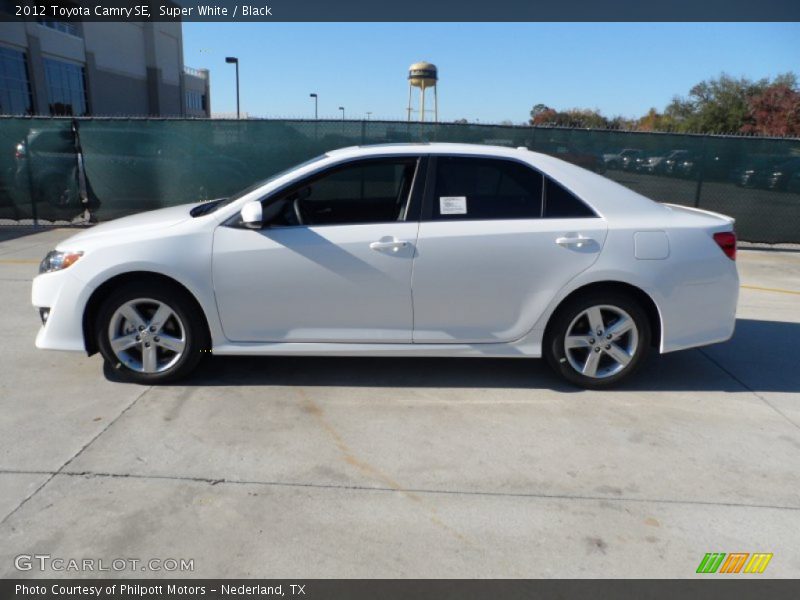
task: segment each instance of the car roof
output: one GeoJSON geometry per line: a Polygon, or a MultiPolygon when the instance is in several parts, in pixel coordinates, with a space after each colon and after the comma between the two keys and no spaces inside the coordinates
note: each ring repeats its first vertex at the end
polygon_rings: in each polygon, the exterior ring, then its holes
{"type": "Polygon", "coordinates": [[[394,143],[374,144],[348,147],[330,151],[326,154],[332,157],[339,157],[345,155],[362,156],[392,154],[458,154],[507,156],[511,154],[517,154],[525,149],[491,145],[458,143],[428,142],[420,142],[418,143],[394,143]]]}
{"type": "Polygon", "coordinates": [[[628,217],[633,213],[638,214],[646,213],[661,214],[668,209],[658,203],[627,188],[605,177],[550,155],[531,151],[523,147],[515,148],[477,144],[432,142],[434,143],[421,143],[379,144],[349,147],[327,152],[327,156],[333,159],[339,159],[407,155],[453,155],[506,158],[520,160],[543,172],[572,192],[592,207],[602,216],[628,217]]]}

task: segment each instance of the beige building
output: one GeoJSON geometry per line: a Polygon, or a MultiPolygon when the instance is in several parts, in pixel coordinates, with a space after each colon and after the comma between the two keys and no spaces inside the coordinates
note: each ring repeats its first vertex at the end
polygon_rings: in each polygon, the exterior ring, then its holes
{"type": "Polygon", "coordinates": [[[207,117],[211,114],[209,70],[184,67],[181,23],[74,22],[50,21],[32,22],[0,22],[0,114],[192,117],[207,117]]]}

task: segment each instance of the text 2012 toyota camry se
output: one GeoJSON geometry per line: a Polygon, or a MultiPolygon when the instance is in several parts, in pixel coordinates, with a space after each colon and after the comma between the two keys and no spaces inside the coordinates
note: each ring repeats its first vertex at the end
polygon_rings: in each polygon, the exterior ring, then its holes
{"type": "Polygon", "coordinates": [[[555,370],[572,383],[589,388],[608,387],[633,373],[651,346],[664,353],[728,340],[733,333],[738,290],[733,219],[711,212],[654,202],[605,178],[552,157],[520,149],[454,144],[407,144],[349,148],[330,152],[225,199],[146,212],[99,225],[66,240],[45,258],[33,283],[32,300],[44,322],[35,341],[38,348],[98,352],[127,380],[149,384],[172,381],[191,372],[206,350],[218,355],[271,355],[544,357],[555,370]]]}

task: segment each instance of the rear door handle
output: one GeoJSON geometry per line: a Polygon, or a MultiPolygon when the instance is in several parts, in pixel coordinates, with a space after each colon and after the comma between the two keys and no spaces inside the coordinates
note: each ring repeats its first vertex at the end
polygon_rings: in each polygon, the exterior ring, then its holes
{"type": "Polygon", "coordinates": [[[560,237],[555,240],[555,243],[559,245],[564,247],[575,246],[579,248],[590,243],[596,242],[591,238],[579,235],[577,236],[570,236],[560,237]]]}
{"type": "Polygon", "coordinates": [[[386,250],[390,250],[393,252],[397,252],[408,245],[408,242],[403,240],[399,240],[395,238],[395,239],[388,241],[378,241],[370,243],[369,247],[373,250],[379,251],[386,250]]]}

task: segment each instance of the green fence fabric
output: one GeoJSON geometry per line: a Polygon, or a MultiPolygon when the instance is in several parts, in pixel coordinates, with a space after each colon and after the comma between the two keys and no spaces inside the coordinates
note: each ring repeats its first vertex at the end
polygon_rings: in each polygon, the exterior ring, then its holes
{"type": "Polygon", "coordinates": [[[68,220],[73,218],[82,211],[77,193],[77,164],[72,124],[69,120],[1,119],[0,124],[0,223],[11,221],[16,222],[68,220]]]}
{"type": "Polygon", "coordinates": [[[431,141],[521,146],[547,153],[602,174],[657,201],[677,203],[725,213],[736,218],[740,240],[771,243],[800,243],[800,140],[535,127],[364,121],[95,119],[2,118],[0,126],[0,223],[85,221],[87,216],[102,221],[150,209],[229,195],[258,180],[329,150],[353,145],[431,141]],[[79,154],[79,147],[86,185],[79,185],[79,154]]]}

